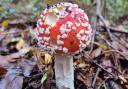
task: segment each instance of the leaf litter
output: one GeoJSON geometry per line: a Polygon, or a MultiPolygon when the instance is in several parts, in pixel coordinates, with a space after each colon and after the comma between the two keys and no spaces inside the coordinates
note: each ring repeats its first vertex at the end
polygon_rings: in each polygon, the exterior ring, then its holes
{"type": "MultiPolygon", "coordinates": [[[[0,24],[0,85],[0,89],[57,89],[56,87],[54,73],[54,55],[52,55],[45,53],[41,52],[39,48],[36,43],[34,32],[35,26],[36,21],[25,20],[23,19],[30,15],[22,14],[24,17],[21,19],[18,18],[13,20],[13,21],[8,18],[7,20],[1,19],[0,24]]],[[[102,14],[98,13],[97,17],[93,17],[98,20],[97,21],[97,22],[92,23],[93,31],[92,40],[91,44],[80,53],[76,54],[74,57],[75,82],[74,80],[75,89],[104,89],[108,88],[115,89],[127,89],[128,87],[128,34],[128,30],[126,29],[122,26],[117,26],[109,21],[103,18],[102,19],[102,14]]]]}

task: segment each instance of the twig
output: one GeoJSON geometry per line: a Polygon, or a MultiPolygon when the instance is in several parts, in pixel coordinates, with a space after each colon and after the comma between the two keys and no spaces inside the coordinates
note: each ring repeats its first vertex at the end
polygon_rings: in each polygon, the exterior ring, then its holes
{"type": "Polygon", "coordinates": [[[111,40],[112,40],[112,38],[110,30],[107,25],[104,18],[101,13],[101,7],[100,9],[101,4],[101,0],[96,0],[97,8],[96,9],[98,18],[101,20],[106,28],[106,29],[111,40]]]}
{"type": "Polygon", "coordinates": [[[92,83],[92,84],[93,89],[95,86],[96,80],[98,76],[100,71],[102,70],[98,67],[97,72],[96,70],[96,74],[92,83]]]}
{"type": "Polygon", "coordinates": [[[118,72],[120,74],[122,74],[119,70],[112,66],[109,66],[105,68],[111,68],[118,72]]]}
{"type": "Polygon", "coordinates": [[[91,42],[92,40],[91,44],[91,48],[89,53],[91,53],[93,49],[93,45],[95,38],[95,36],[97,28],[97,23],[99,20],[98,15],[100,7],[98,0],[97,0],[96,9],[96,16],[94,18],[93,31],[92,38],[91,42]]]}
{"type": "Polygon", "coordinates": [[[101,87],[109,78],[106,78],[98,87],[97,89],[100,89],[101,87]]]}
{"type": "Polygon", "coordinates": [[[109,72],[104,68],[100,65],[94,61],[92,61],[93,63],[105,71],[109,74],[113,76],[114,77],[116,76],[114,74],[109,72]]]}
{"type": "Polygon", "coordinates": [[[113,31],[124,33],[128,34],[128,30],[121,30],[118,28],[113,27],[109,26],[108,27],[109,29],[113,31]]]}
{"type": "Polygon", "coordinates": [[[112,36],[110,30],[107,25],[104,18],[100,13],[99,15],[98,15],[100,19],[103,23],[106,28],[107,31],[111,41],[112,39],[113,41],[112,36]]]}
{"type": "Polygon", "coordinates": [[[93,30],[91,42],[91,48],[89,54],[92,52],[93,48],[93,44],[95,39],[96,29],[96,24],[98,19],[96,15],[94,22],[93,29],[93,30]]]}

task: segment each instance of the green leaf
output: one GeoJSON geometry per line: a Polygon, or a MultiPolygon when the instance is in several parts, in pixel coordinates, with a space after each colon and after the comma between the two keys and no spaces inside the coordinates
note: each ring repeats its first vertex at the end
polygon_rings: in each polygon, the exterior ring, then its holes
{"type": "Polygon", "coordinates": [[[42,85],[44,82],[48,77],[48,73],[46,72],[43,76],[41,80],[42,85]]]}

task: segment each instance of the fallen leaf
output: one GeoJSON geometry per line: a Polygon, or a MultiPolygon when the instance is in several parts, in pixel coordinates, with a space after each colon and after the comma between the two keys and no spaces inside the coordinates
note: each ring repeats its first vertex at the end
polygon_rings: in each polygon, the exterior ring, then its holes
{"type": "Polygon", "coordinates": [[[19,50],[19,53],[23,56],[30,51],[31,48],[29,47],[27,48],[23,48],[19,50]]]}
{"type": "Polygon", "coordinates": [[[50,65],[49,65],[47,70],[48,72],[48,76],[53,77],[54,75],[53,67],[50,65]]]}
{"type": "Polygon", "coordinates": [[[11,66],[11,65],[6,57],[0,55],[0,66],[3,67],[7,67],[11,66]]]}
{"type": "Polygon", "coordinates": [[[17,44],[16,43],[16,48],[19,50],[23,48],[25,44],[25,41],[22,39],[21,38],[17,44]]]}
{"type": "Polygon", "coordinates": [[[118,50],[119,48],[120,50],[120,46],[119,42],[115,41],[114,40],[111,44],[111,45],[113,48],[118,50]]]}
{"type": "Polygon", "coordinates": [[[109,48],[105,45],[97,42],[94,42],[94,44],[105,50],[109,48]]]}
{"type": "Polygon", "coordinates": [[[7,28],[9,24],[8,20],[4,20],[1,24],[1,26],[7,28]]]}
{"type": "Polygon", "coordinates": [[[16,62],[21,59],[21,56],[19,52],[15,52],[17,53],[13,53],[11,54],[6,56],[9,62],[13,63],[16,62]]]}
{"type": "Polygon", "coordinates": [[[22,70],[22,71],[24,75],[25,76],[29,76],[32,70],[36,64],[37,63],[30,60],[25,60],[24,58],[24,61],[19,62],[19,65],[22,70]]]}
{"type": "Polygon", "coordinates": [[[20,59],[20,53],[16,52],[18,53],[13,53],[9,55],[5,56],[3,56],[8,62],[13,63],[17,62],[18,59],[20,59]]]}
{"type": "Polygon", "coordinates": [[[37,38],[36,31],[34,29],[30,29],[29,31],[30,33],[30,37],[31,35],[32,39],[36,39],[37,38]]]}
{"type": "Polygon", "coordinates": [[[125,29],[123,25],[119,25],[118,28],[120,30],[126,32],[128,32],[127,29],[125,29]]]}
{"type": "Polygon", "coordinates": [[[42,71],[43,65],[43,63],[41,59],[41,54],[42,54],[40,50],[35,50],[34,55],[36,61],[37,67],[38,67],[40,71],[42,71]]]}
{"type": "Polygon", "coordinates": [[[50,62],[52,58],[52,56],[47,53],[45,55],[45,64],[51,63],[50,62]]]}
{"type": "Polygon", "coordinates": [[[10,57],[11,58],[16,59],[20,58],[20,53],[18,52],[14,53],[13,53],[9,55],[10,57]]]}
{"type": "Polygon", "coordinates": [[[84,68],[89,66],[89,65],[84,63],[80,63],[79,65],[78,63],[78,68],[84,68]]]}
{"type": "Polygon", "coordinates": [[[98,47],[100,48],[98,48],[92,51],[94,52],[91,53],[91,57],[94,58],[95,58],[101,55],[102,49],[103,48],[98,47]]]}
{"type": "Polygon", "coordinates": [[[18,76],[13,74],[14,75],[9,75],[5,77],[5,78],[0,81],[0,89],[22,89],[23,81],[23,77],[22,76],[18,76]]]}
{"type": "Polygon", "coordinates": [[[5,36],[6,35],[1,35],[1,31],[0,34],[0,43],[1,43],[5,36]]]}
{"type": "Polygon", "coordinates": [[[73,65],[76,66],[79,64],[80,64],[80,59],[77,59],[74,63],[73,65]]]}
{"type": "Polygon", "coordinates": [[[6,72],[7,74],[7,69],[6,69],[2,67],[0,67],[0,78],[5,76],[6,72]]]}

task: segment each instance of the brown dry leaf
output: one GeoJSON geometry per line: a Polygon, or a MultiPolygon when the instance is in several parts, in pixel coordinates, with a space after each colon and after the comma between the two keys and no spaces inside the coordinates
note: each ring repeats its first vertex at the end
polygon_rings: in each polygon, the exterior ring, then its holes
{"type": "Polygon", "coordinates": [[[83,83],[84,84],[88,86],[91,86],[92,80],[92,78],[91,80],[89,76],[87,79],[87,77],[80,73],[80,74],[77,75],[77,79],[83,83]]]}
{"type": "Polygon", "coordinates": [[[118,50],[120,47],[119,46],[119,42],[115,41],[114,40],[111,44],[113,45],[111,45],[113,48],[118,50]]]}
{"type": "Polygon", "coordinates": [[[113,41],[111,46],[115,49],[123,52],[127,51],[125,47],[118,42],[117,41],[113,41]]]}
{"type": "Polygon", "coordinates": [[[38,50],[35,50],[34,56],[36,60],[36,63],[40,71],[42,71],[43,63],[41,60],[41,56],[42,52],[38,50]]]}
{"type": "Polygon", "coordinates": [[[20,54],[18,53],[12,53],[12,54],[5,56],[0,56],[0,66],[8,66],[9,62],[10,63],[18,62],[16,61],[20,59],[20,54]]]}
{"type": "Polygon", "coordinates": [[[3,79],[0,81],[0,89],[22,89],[23,81],[23,77],[21,76],[13,75],[9,75],[7,76],[3,79]]]}
{"type": "Polygon", "coordinates": [[[81,63],[79,65],[78,63],[78,68],[84,68],[89,66],[89,64],[81,63]]]}
{"type": "Polygon", "coordinates": [[[7,69],[6,69],[2,67],[0,67],[0,78],[5,76],[6,72],[7,74],[7,69]]]}
{"type": "MultiPolygon", "coordinates": [[[[103,59],[102,60],[102,64],[100,64],[104,67],[112,67],[113,66],[110,59],[108,57],[110,56],[106,57],[103,59]]],[[[111,73],[113,72],[112,69],[113,68],[107,68],[106,70],[111,73]]],[[[107,55],[108,55],[108,54],[107,53],[107,55]]]]}
{"type": "Polygon", "coordinates": [[[94,58],[95,58],[101,55],[102,49],[103,48],[98,47],[100,48],[95,49],[91,54],[91,57],[94,58]]]}
{"type": "Polygon", "coordinates": [[[119,39],[121,39],[120,42],[124,47],[128,48],[128,43],[125,39],[121,38],[119,39]]]}
{"type": "Polygon", "coordinates": [[[9,67],[10,65],[9,61],[8,60],[5,56],[1,56],[0,54],[0,66],[5,67],[9,67]]]}
{"type": "Polygon", "coordinates": [[[25,41],[21,38],[16,45],[16,48],[19,50],[23,48],[25,44],[25,41]]]}
{"type": "Polygon", "coordinates": [[[32,70],[36,63],[37,62],[33,62],[29,60],[23,59],[25,61],[22,61],[18,63],[20,67],[21,68],[24,75],[25,76],[29,76],[32,70]]]}
{"type": "Polygon", "coordinates": [[[53,77],[54,76],[54,72],[52,66],[50,64],[48,67],[48,75],[53,77]]]}
{"type": "Polygon", "coordinates": [[[125,55],[125,57],[128,61],[128,50],[122,45],[118,42],[114,41],[114,43],[113,41],[111,46],[115,49],[119,51],[124,57],[125,55]]]}
{"type": "Polygon", "coordinates": [[[83,83],[86,84],[85,82],[85,78],[84,80],[80,75],[77,75],[77,79],[83,83]]]}
{"type": "Polygon", "coordinates": [[[18,59],[20,59],[20,53],[16,52],[18,53],[13,53],[9,55],[6,56],[6,59],[9,60],[7,61],[12,63],[17,62],[18,59]]]}

